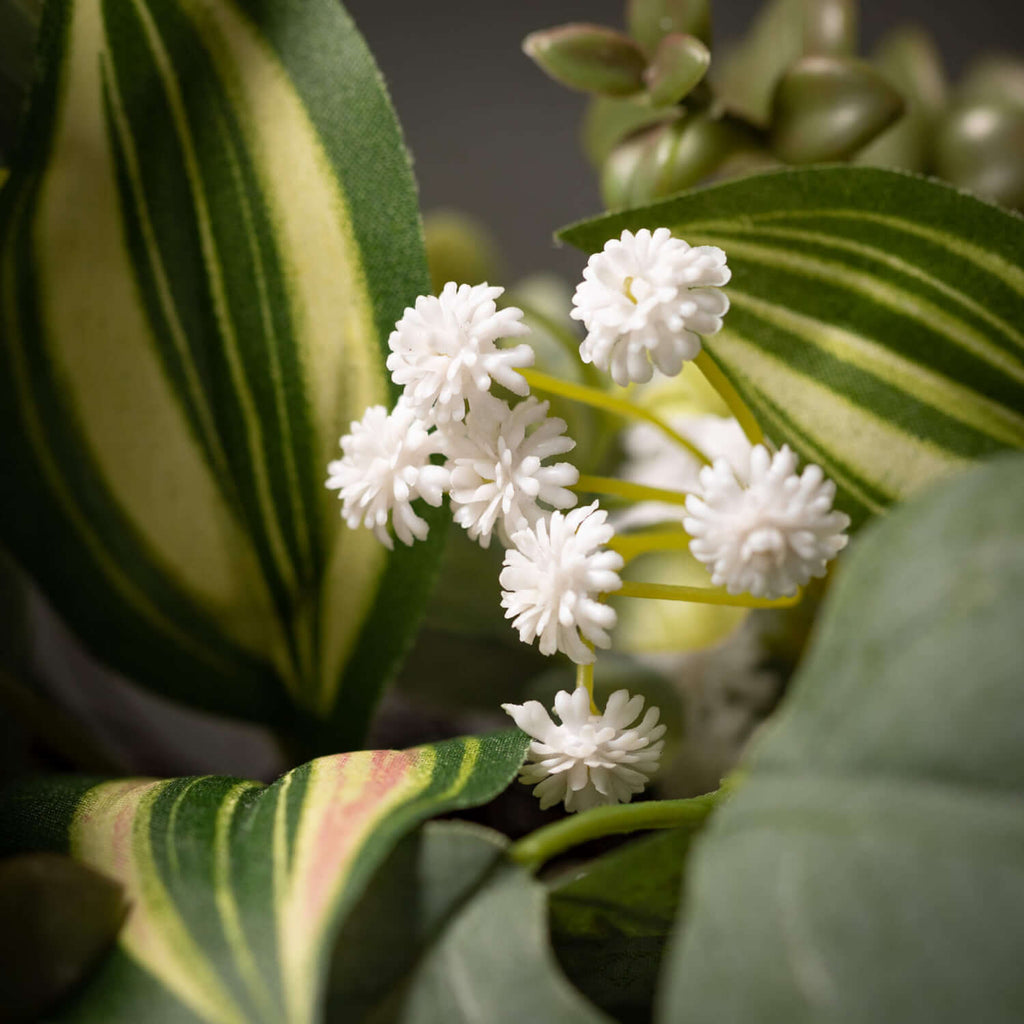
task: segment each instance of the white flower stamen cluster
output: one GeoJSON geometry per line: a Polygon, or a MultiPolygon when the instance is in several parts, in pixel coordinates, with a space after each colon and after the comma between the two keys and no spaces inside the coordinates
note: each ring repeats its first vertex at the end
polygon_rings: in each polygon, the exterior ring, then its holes
{"type": "Polygon", "coordinates": [[[470,538],[487,548],[495,527],[504,546],[509,546],[512,532],[535,524],[543,515],[539,501],[559,510],[575,506],[576,496],[568,489],[579,480],[578,469],[566,461],[545,467],[543,460],[570,451],[576,443],[565,435],[565,421],[547,415],[549,404],[530,397],[511,408],[502,400],[484,395],[475,400],[463,423],[453,424],[447,433],[447,469],[450,475],[450,492],[454,521],[466,529],[470,538]]]}
{"type": "Polygon", "coordinates": [[[846,546],[849,516],[832,508],[836,487],[816,464],[807,466],[798,475],[796,455],[786,446],[773,455],[761,444],[751,450],[749,476],[743,480],[724,458],[701,470],[699,492],[687,498],[684,527],[691,537],[690,551],[711,569],[713,585],[724,586],[730,594],[749,593],[756,597],[769,599],[792,595],[812,578],[824,576],[827,562],[846,546]]]}
{"type": "Polygon", "coordinates": [[[561,722],[556,724],[538,701],[529,701],[521,705],[503,704],[503,708],[521,729],[532,737],[525,764],[520,773],[520,781],[533,787],[543,810],[563,801],[567,811],[582,811],[599,805],[629,802],[632,796],[642,791],[657,769],[664,745],[665,726],[657,723],[661,713],[654,707],[650,708],[639,723],[633,724],[643,709],[644,701],[641,696],[631,697],[626,690],[619,690],[610,695],[603,714],[592,714],[587,688],[579,687],[572,692],[561,691],[555,696],[554,709],[561,722]]]}
{"type": "Polygon", "coordinates": [[[420,296],[397,323],[389,338],[390,353],[386,364],[396,384],[405,388],[405,397],[426,422],[442,424],[463,419],[474,397],[489,391],[492,381],[523,397],[529,392],[525,379],[515,370],[533,365],[535,353],[527,343],[508,349],[497,349],[496,340],[529,334],[529,328],[522,322],[523,312],[515,306],[498,310],[495,301],[505,289],[484,284],[473,286],[448,282],[439,296],[420,296]]]}
{"type": "Polygon", "coordinates": [[[730,304],[721,289],[731,278],[724,251],[714,246],[691,246],[663,227],[652,232],[644,228],[634,234],[626,229],[618,239],[610,239],[601,251],[591,256],[574,296],[571,317],[582,321],[588,332],[580,348],[581,359],[610,373],[619,386],[650,381],[655,367],[669,377],[679,373],[685,361],[695,358],[701,350],[700,336],[718,332],[730,304]]]}
{"type": "Polygon", "coordinates": [[[507,551],[499,579],[503,589],[501,602],[523,642],[530,643],[539,638],[539,652],[549,655],[560,649],[578,664],[590,664],[595,657],[589,644],[606,649],[610,644],[609,630],[615,626],[616,612],[599,598],[622,587],[618,571],[624,565],[621,555],[604,547],[612,538],[614,530],[607,522],[607,514],[594,503],[565,514],[555,511],[532,527],[513,534],[514,547],[507,551]]]}
{"type": "Polygon", "coordinates": [[[529,333],[517,307],[497,308],[495,301],[504,290],[484,284],[471,286],[449,282],[438,297],[422,296],[402,315],[388,341],[392,351],[386,363],[396,384],[403,386],[402,396],[390,414],[381,406],[371,407],[340,441],[344,457],[329,464],[327,486],[339,490],[343,517],[350,527],[368,526],[388,548],[394,546],[387,526],[407,546],[428,536],[428,525],[411,506],[419,498],[436,507],[450,491],[455,520],[486,548],[495,530],[505,543],[513,531],[535,524],[545,513],[545,507],[570,508],[577,500],[569,488],[578,481],[578,472],[570,463],[544,464],[545,460],[574,448],[563,420],[547,416],[548,405],[530,397],[512,407],[489,392],[494,381],[517,394],[528,395],[528,384],[516,370],[531,365],[535,356],[528,344],[498,349],[496,341],[529,333]]]}

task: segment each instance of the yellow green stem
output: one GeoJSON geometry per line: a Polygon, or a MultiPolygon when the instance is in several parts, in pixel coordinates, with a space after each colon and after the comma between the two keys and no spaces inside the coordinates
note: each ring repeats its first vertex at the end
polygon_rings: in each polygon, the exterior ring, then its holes
{"type": "Polygon", "coordinates": [[[583,687],[587,690],[590,700],[591,713],[596,715],[600,713],[595,702],[594,695],[594,664],[577,665],[576,688],[583,687]]]}
{"type": "Polygon", "coordinates": [[[681,505],[685,505],[688,495],[684,492],[658,488],[614,478],[586,475],[581,475],[578,482],[572,489],[578,492],[609,495],[632,501],[658,501],[681,505]]]}
{"type": "Polygon", "coordinates": [[[645,421],[660,430],[705,465],[710,465],[711,461],[700,449],[676,431],[666,422],[657,415],[630,402],[593,387],[562,380],[534,370],[527,369],[520,372],[533,390],[556,395],[616,414],[624,418],[645,421]]]}
{"type": "Polygon", "coordinates": [[[732,595],[723,589],[625,581],[620,589],[614,595],[619,596],[661,600],[670,600],[719,605],[754,608],[779,608],[792,607],[800,601],[803,592],[799,590],[793,596],[774,599],[757,598],[747,594],[732,595]]]}
{"type": "Polygon", "coordinates": [[[660,529],[634,533],[616,535],[608,542],[607,547],[620,554],[627,563],[643,554],[660,551],[688,549],[691,537],[680,527],[673,529],[660,529]]]}
{"type": "Polygon", "coordinates": [[[764,435],[753,414],[732,384],[703,348],[693,361],[708,382],[721,397],[734,417],[738,421],[751,445],[763,444],[764,435]]]}

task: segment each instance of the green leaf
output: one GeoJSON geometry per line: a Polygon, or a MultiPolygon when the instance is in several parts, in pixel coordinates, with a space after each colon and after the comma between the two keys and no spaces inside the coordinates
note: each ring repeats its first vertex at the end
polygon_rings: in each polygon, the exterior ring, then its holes
{"type": "MultiPolygon", "coordinates": [[[[0,164],[9,157],[21,114],[31,81],[34,51],[39,28],[42,0],[0,0],[0,164]]],[[[3,182],[3,173],[0,169],[0,186],[3,182]]]]}
{"type": "Polygon", "coordinates": [[[114,943],[128,910],[120,885],[69,858],[44,852],[0,860],[0,990],[3,994],[0,1021],[35,1021],[83,982],[114,943]]]}
{"type": "Polygon", "coordinates": [[[288,773],[271,786],[229,778],[205,777],[162,781],[131,779],[96,784],[78,780],[43,781],[11,789],[0,802],[0,838],[15,850],[47,848],[64,852],[121,882],[133,909],[116,948],[62,1021],[206,1021],[218,1024],[297,1024],[321,1019],[326,974],[334,935],[376,869],[402,835],[429,816],[487,802],[508,785],[522,761],[529,738],[515,730],[398,751],[366,751],[321,758],[288,773]]]}
{"type": "Polygon", "coordinates": [[[405,305],[428,286],[412,177],[392,111],[369,53],[343,9],[334,0],[234,2],[230,0],[54,0],[46,8],[41,69],[23,142],[0,198],[0,421],[6,441],[0,458],[0,535],[94,652],[145,685],[212,710],[286,724],[292,703],[316,721],[331,720],[330,749],[358,742],[380,686],[408,642],[439,540],[389,555],[367,532],[345,529],[323,479],[341,434],[369,403],[392,403],[393,389],[383,366],[387,334],[405,305]]]}
{"type": "Polygon", "coordinates": [[[726,250],[734,276],[727,290],[732,305],[722,332],[705,340],[707,351],[729,377],[773,441],[789,443],[838,483],[841,504],[857,521],[882,510],[924,484],[999,451],[1024,447],[1024,225],[1017,217],[940,184],[893,171],[832,166],[764,174],[692,192],[658,204],[577,224],[560,232],[560,237],[592,253],[623,230],[665,225],[693,244],[715,244],[726,250]]]}
{"type": "Polygon", "coordinates": [[[1024,763],[1020,755],[1024,715],[1022,601],[1024,590],[1024,457],[1014,454],[976,468],[903,506],[860,538],[828,598],[816,637],[782,711],[752,750],[742,782],[693,849],[685,907],[666,971],[661,1020],[694,1022],[801,1022],[1008,1023],[1024,1017],[1019,951],[1024,943],[1024,763]]]}
{"type": "Polygon", "coordinates": [[[597,1023],[606,1019],[574,992],[559,971],[544,933],[544,887],[504,859],[508,841],[498,833],[465,823],[431,823],[400,845],[374,878],[340,934],[332,974],[326,1021],[436,1022],[549,1020],[597,1023]]]}
{"type": "Polygon", "coordinates": [[[523,40],[523,51],[547,74],[568,88],[610,96],[624,96],[634,94],[643,89],[646,60],[638,45],[629,37],[600,25],[574,23],[531,33],[523,40]]]}
{"type": "Polygon", "coordinates": [[[552,942],[558,959],[571,981],[588,997],[616,1019],[625,1022],[650,1021],[657,976],[667,940],[676,915],[685,862],[697,825],[647,835],[596,859],[552,886],[549,899],[552,942]]]}

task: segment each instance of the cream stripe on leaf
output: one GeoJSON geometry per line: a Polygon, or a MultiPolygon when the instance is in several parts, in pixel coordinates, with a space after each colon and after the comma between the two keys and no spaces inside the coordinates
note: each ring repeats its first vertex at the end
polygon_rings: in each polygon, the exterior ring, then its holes
{"type": "Polygon", "coordinates": [[[206,708],[278,724],[329,750],[358,744],[380,689],[415,626],[441,538],[390,555],[367,533],[345,530],[323,478],[342,431],[371,404],[396,398],[384,367],[387,334],[404,307],[429,288],[414,189],[406,152],[376,68],[348,16],[335,0],[259,0],[54,0],[45,8],[44,45],[24,142],[0,197],[0,423],[8,443],[0,454],[0,536],[93,650],[138,682],[206,708]]]}
{"type": "Polygon", "coordinates": [[[1024,236],[1019,217],[933,181],[874,168],[828,167],[767,173],[691,192],[653,205],[591,220],[563,229],[559,237],[592,252],[623,230],[667,226],[691,243],[720,245],[730,255],[732,308],[723,331],[704,342],[711,356],[733,382],[775,443],[789,442],[807,459],[820,463],[839,485],[839,503],[859,521],[932,480],[1002,450],[1024,447],[1024,236]]]}
{"type": "Polygon", "coordinates": [[[57,1020],[82,1022],[201,1021],[210,1024],[312,1024],[323,1019],[324,989],[336,934],[370,879],[403,835],[430,817],[486,803],[509,785],[522,763],[529,738],[516,730],[483,737],[469,737],[403,751],[377,750],[323,757],[292,771],[270,786],[215,776],[157,782],[137,779],[95,784],[64,778],[12,788],[0,796],[0,854],[53,849],[66,851],[123,884],[132,909],[115,947],[57,1020]]]}

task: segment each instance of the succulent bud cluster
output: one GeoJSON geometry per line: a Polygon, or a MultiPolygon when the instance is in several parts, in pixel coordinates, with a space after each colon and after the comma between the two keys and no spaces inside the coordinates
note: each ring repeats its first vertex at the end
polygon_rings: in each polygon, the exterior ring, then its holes
{"type": "Polygon", "coordinates": [[[594,96],[584,127],[585,146],[601,177],[606,204],[611,208],[649,202],[689,187],[712,175],[721,177],[773,163],[800,164],[845,160],[933,174],[1011,208],[1024,208],[1024,63],[1008,58],[984,59],[952,90],[947,85],[940,57],[930,37],[920,28],[900,28],[886,37],[870,62],[857,56],[857,5],[855,0],[769,0],[745,37],[712,62],[710,0],[628,0],[625,32],[591,24],[570,24],[529,34],[523,50],[553,79],[594,96]]]}

